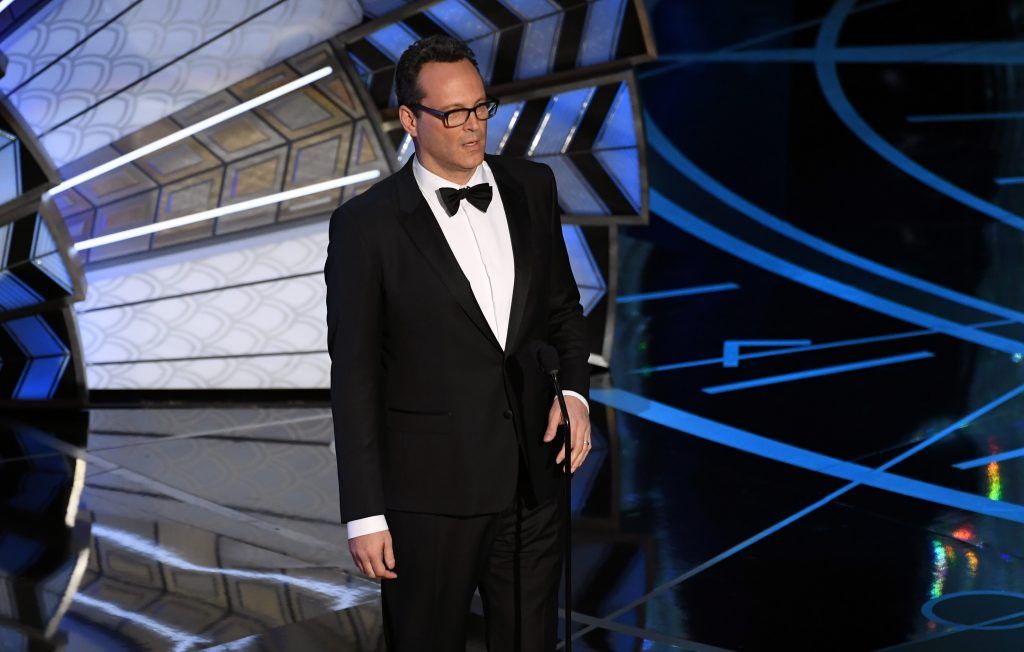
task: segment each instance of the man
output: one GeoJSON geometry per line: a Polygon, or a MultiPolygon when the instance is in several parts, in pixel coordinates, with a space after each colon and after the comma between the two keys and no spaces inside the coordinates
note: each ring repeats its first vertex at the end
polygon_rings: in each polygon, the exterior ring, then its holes
{"type": "Polygon", "coordinates": [[[556,641],[558,592],[564,543],[558,500],[563,483],[561,438],[556,436],[561,417],[551,384],[537,363],[537,344],[547,342],[557,349],[571,426],[571,472],[579,468],[589,452],[589,372],[585,322],[561,231],[554,176],[548,166],[521,159],[484,154],[487,121],[497,106],[487,95],[472,51],[461,40],[435,35],[412,44],[401,57],[394,76],[401,123],[414,140],[416,152],[401,170],[339,207],[332,216],[326,266],[328,342],[332,363],[331,397],[338,461],[342,520],[347,522],[351,556],[367,577],[381,580],[384,628],[389,650],[444,651],[465,650],[466,623],[474,590],[481,589],[489,650],[553,651],[556,641]]]}

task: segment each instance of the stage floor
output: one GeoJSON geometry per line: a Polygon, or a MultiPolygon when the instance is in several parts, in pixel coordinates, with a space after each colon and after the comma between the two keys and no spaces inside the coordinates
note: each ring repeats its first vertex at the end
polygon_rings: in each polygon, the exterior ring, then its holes
{"type": "MultiPolygon", "coordinates": [[[[728,404],[699,391],[732,372],[718,363],[696,373],[638,372],[617,388],[608,376],[595,376],[592,391],[593,454],[574,478],[574,648],[585,650],[758,650],[803,649],[1010,650],[1024,645],[1020,625],[1023,506],[1015,499],[1020,459],[959,469],[951,466],[994,450],[1010,450],[1022,401],[1013,390],[960,408],[962,419],[937,417],[918,433],[895,417],[900,402],[928,405],[937,390],[909,363],[904,375],[867,370],[726,393],[728,404]]],[[[71,650],[163,649],[287,650],[306,649],[383,650],[378,584],[355,572],[339,522],[331,414],[327,408],[240,407],[97,409],[71,420],[55,415],[3,419],[3,562],[26,636],[42,636],[57,605],[68,607],[57,628],[71,650]],[[78,514],[67,514],[67,502],[82,487],[78,514]],[[79,583],[76,594],[64,594],[70,577],[79,583]]],[[[769,359],[749,365],[748,377],[778,372],[781,361],[769,359]]],[[[470,648],[482,650],[483,622],[476,602],[470,648]]],[[[919,337],[916,346],[939,349],[941,337],[919,337]]],[[[657,310],[683,310],[682,304],[663,301],[657,310]]],[[[661,347],[631,346],[649,356],[661,347]]],[[[651,332],[636,342],[659,342],[651,332]]]]}

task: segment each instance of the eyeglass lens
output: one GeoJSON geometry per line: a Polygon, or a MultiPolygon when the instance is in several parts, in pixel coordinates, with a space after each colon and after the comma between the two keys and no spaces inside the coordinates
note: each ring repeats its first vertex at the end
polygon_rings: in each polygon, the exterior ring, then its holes
{"type": "Polygon", "coordinates": [[[448,126],[459,126],[465,123],[468,119],[471,111],[475,111],[476,117],[481,120],[485,120],[492,116],[491,107],[497,107],[489,102],[477,105],[472,109],[461,109],[453,111],[447,114],[447,121],[448,126]]]}

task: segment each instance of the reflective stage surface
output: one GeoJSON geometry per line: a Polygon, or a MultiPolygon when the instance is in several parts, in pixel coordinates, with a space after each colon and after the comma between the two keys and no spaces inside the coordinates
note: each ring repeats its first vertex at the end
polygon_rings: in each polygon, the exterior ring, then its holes
{"type": "MultiPolygon", "coordinates": [[[[1024,165],[1021,161],[1021,2],[808,1],[799,2],[649,2],[660,61],[639,69],[650,177],[651,223],[618,228],[617,306],[611,372],[593,376],[591,398],[594,450],[574,479],[574,650],[901,650],[923,652],[1024,650],[1024,165]]],[[[0,649],[68,649],[383,650],[378,583],[361,578],[350,559],[338,511],[330,410],[325,406],[96,408],[86,413],[0,416],[0,649]]],[[[475,618],[471,649],[482,649],[482,619],[475,618]]]]}

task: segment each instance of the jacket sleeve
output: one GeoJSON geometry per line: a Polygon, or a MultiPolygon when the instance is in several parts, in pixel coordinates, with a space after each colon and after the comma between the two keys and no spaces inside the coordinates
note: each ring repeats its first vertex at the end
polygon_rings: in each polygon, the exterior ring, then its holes
{"type": "Polygon", "coordinates": [[[356,215],[347,204],[335,210],[330,220],[329,237],[325,267],[328,351],[331,360],[330,395],[338,467],[341,521],[345,522],[385,512],[380,443],[382,371],[381,367],[383,294],[381,261],[376,249],[368,245],[364,236],[365,216],[356,215]]]}
{"type": "Polygon", "coordinates": [[[560,368],[559,377],[563,390],[571,390],[581,395],[585,402],[589,401],[589,347],[586,324],[577,283],[572,272],[562,230],[556,182],[550,167],[544,166],[549,178],[551,233],[551,250],[548,328],[548,340],[556,349],[559,355],[560,368]]]}

